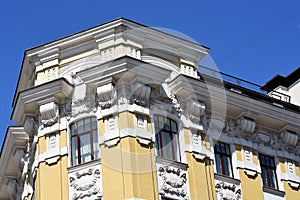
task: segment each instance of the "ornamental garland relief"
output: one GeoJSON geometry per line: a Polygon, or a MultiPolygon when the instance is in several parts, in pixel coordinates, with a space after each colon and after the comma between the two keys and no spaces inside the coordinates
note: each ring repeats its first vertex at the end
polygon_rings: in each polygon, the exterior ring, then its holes
{"type": "Polygon", "coordinates": [[[218,182],[217,183],[215,186],[217,195],[217,199],[220,200],[240,200],[241,198],[241,190],[239,186],[234,184],[226,183],[222,181],[218,182]]]}
{"type": "Polygon", "coordinates": [[[101,174],[100,169],[96,168],[88,168],[90,169],[85,169],[78,172],[70,173],[69,176],[70,198],[71,200],[86,199],[101,199],[102,195],[101,182],[101,174]]]}
{"type": "Polygon", "coordinates": [[[158,172],[159,190],[159,194],[164,197],[167,197],[177,199],[181,199],[188,200],[189,198],[188,194],[187,175],[186,171],[183,170],[178,168],[167,166],[161,166],[159,167],[158,168],[158,172]]]}

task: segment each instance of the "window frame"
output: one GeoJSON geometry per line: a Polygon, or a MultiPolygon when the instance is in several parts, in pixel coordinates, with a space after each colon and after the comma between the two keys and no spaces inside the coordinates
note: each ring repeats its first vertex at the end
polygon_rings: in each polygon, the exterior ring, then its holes
{"type": "Polygon", "coordinates": [[[214,144],[214,153],[215,161],[216,173],[221,175],[233,178],[234,177],[233,168],[232,157],[232,153],[230,148],[230,144],[219,141],[215,141],[214,144]],[[230,166],[226,166],[226,163],[225,161],[226,159],[230,166]],[[222,152],[221,147],[224,146],[224,150],[222,152]],[[217,160],[217,156],[215,155],[218,155],[218,161],[217,160]],[[221,166],[218,166],[218,162],[220,165],[221,166]],[[219,146],[219,149],[216,147],[219,146]],[[221,171],[218,170],[222,169],[221,170],[221,171]],[[228,171],[225,170],[228,169],[228,171]]]}
{"type": "Polygon", "coordinates": [[[99,148],[95,149],[94,150],[94,145],[99,145],[98,121],[96,117],[88,117],[76,121],[71,124],[70,125],[70,133],[71,153],[71,162],[72,166],[75,166],[83,164],[89,162],[93,161],[99,158],[100,151],[99,148]],[[90,153],[89,151],[90,157],[89,161],[84,161],[83,158],[82,154],[81,149],[85,144],[81,145],[81,141],[80,138],[85,136],[88,135],[89,137],[90,153]],[[79,132],[78,124],[82,122],[83,129],[84,130],[79,132]],[[89,120],[90,127],[86,129],[86,120],[89,120]],[[97,141],[94,141],[94,133],[96,130],[96,137],[97,141]],[[73,139],[75,139],[76,144],[74,144],[73,139]],[[76,126],[75,129],[72,127],[76,126]],[[75,132],[72,131],[75,130],[75,132]],[[75,148],[75,153],[74,151],[75,148]],[[77,157],[76,155],[77,152],[77,157]]]}
{"type": "Polygon", "coordinates": [[[156,148],[157,156],[171,160],[181,162],[181,158],[180,145],[179,136],[178,123],[173,119],[167,116],[159,115],[154,115],[154,127],[156,142],[156,148]],[[171,159],[168,155],[164,155],[164,148],[166,148],[167,147],[163,147],[163,135],[169,136],[168,141],[170,142],[171,150],[171,159]],[[159,122],[160,124],[159,118],[162,118],[164,124],[161,128],[159,122]],[[176,126],[174,128],[173,124],[174,125],[176,126]],[[169,127],[166,126],[169,125],[169,127]],[[174,146],[176,145],[177,147],[174,146]]]}
{"type": "Polygon", "coordinates": [[[270,188],[278,190],[279,187],[278,182],[276,171],[276,169],[275,158],[271,156],[259,153],[258,156],[261,169],[261,175],[263,186],[264,187],[270,188]],[[274,187],[271,182],[271,178],[275,178],[274,187]],[[273,172],[274,177],[271,177],[269,169],[270,170],[274,171],[273,172]],[[263,157],[266,162],[268,160],[265,158],[268,158],[270,162],[269,163],[265,162],[261,162],[263,161],[262,159],[263,157]],[[265,180],[267,181],[265,185],[265,180]],[[267,177],[264,177],[265,176],[267,177]]]}

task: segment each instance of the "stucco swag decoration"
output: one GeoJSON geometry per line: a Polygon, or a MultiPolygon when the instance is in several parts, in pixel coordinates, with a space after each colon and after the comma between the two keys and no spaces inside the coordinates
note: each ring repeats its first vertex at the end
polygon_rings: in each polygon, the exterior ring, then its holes
{"type": "Polygon", "coordinates": [[[159,187],[159,194],[162,196],[171,197],[177,199],[182,199],[187,200],[189,199],[187,189],[187,181],[186,172],[178,168],[176,168],[168,166],[162,166],[158,168],[158,174],[160,182],[159,187]]]}
{"type": "Polygon", "coordinates": [[[236,185],[223,182],[218,182],[215,186],[217,194],[217,199],[220,200],[240,200],[241,198],[241,189],[239,189],[236,185]]]}
{"type": "Polygon", "coordinates": [[[81,171],[73,173],[69,178],[70,192],[70,200],[87,199],[100,199],[102,198],[101,187],[100,189],[101,181],[101,174],[100,169],[96,168],[88,168],[90,169],[85,169],[81,171]]]}

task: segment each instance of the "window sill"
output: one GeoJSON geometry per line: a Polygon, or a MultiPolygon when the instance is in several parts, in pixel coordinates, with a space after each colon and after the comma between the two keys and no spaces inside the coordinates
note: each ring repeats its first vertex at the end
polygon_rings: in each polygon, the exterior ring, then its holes
{"type": "Polygon", "coordinates": [[[239,179],[235,179],[235,178],[220,174],[216,173],[215,172],[214,177],[215,179],[221,181],[229,183],[236,185],[240,185],[240,181],[239,179]]]}
{"type": "Polygon", "coordinates": [[[285,196],[285,192],[283,191],[278,190],[278,189],[267,187],[264,186],[263,188],[263,192],[269,193],[277,196],[284,197],[285,196]]]}
{"type": "Polygon", "coordinates": [[[95,160],[89,161],[84,163],[69,167],[67,170],[69,173],[75,171],[83,169],[89,167],[94,166],[100,164],[101,164],[101,160],[100,158],[95,160]]]}

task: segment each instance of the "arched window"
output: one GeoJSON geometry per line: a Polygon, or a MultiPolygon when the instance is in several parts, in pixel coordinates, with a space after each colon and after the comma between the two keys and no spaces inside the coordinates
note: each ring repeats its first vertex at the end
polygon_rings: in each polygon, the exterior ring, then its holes
{"type": "Polygon", "coordinates": [[[72,165],[74,166],[80,164],[97,159],[99,156],[98,135],[97,123],[97,119],[95,117],[83,119],[74,123],[70,126],[71,132],[71,143],[72,165]]]}
{"type": "Polygon", "coordinates": [[[156,135],[156,141],[157,155],[168,159],[180,161],[179,143],[178,136],[178,130],[177,123],[173,120],[169,118],[161,116],[154,116],[155,129],[156,135]]]}

